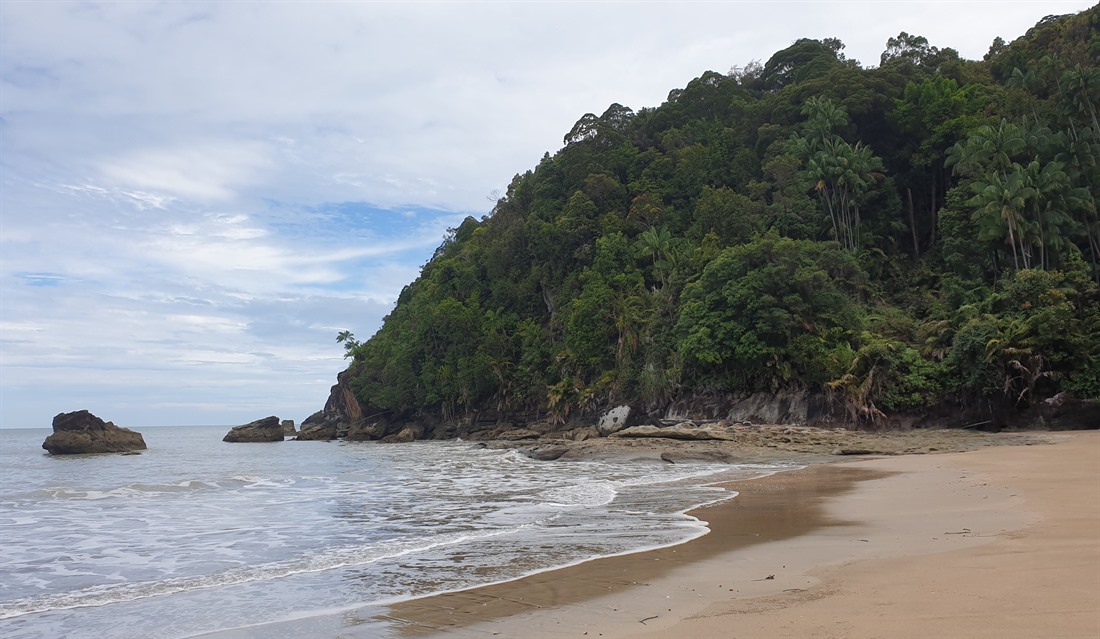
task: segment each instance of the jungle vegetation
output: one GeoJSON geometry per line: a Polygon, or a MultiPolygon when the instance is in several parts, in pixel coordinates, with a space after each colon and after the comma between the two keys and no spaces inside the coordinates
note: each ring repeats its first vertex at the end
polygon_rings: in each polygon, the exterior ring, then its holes
{"type": "Polygon", "coordinates": [[[1096,204],[1100,186],[1100,7],[1074,15],[1050,16],[1010,44],[998,38],[982,60],[962,60],[956,51],[903,32],[888,41],[876,67],[846,59],[841,41],[802,39],[761,62],[700,75],[657,107],[634,110],[618,104],[582,116],[564,137],[562,148],[515,178],[489,214],[454,228],[375,334],[361,343],[347,330],[339,336],[351,360],[352,386],[362,405],[397,415],[450,419],[485,410],[526,412],[561,421],[608,405],[628,403],[656,408],[691,394],[755,392],[797,388],[826,392],[857,421],[873,421],[888,413],[918,413],[938,406],[985,402],[1020,410],[1063,390],[1083,398],[1100,398],[1100,218],[1096,204]]]}

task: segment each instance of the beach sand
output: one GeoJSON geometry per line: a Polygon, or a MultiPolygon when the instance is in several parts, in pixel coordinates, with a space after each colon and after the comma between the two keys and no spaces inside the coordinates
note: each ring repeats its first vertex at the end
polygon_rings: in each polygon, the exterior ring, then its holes
{"type": "MultiPolygon", "coordinates": [[[[392,637],[497,637],[527,639],[567,637],[648,638],[904,638],[1100,639],[1100,431],[1045,435],[1050,444],[993,447],[960,453],[885,457],[816,466],[731,485],[741,493],[733,500],[692,513],[710,524],[711,534],[675,547],[598,560],[502,584],[415,600],[372,612],[369,625],[375,633],[382,622],[392,637]]],[[[356,623],[346,616],[339,637],[356,637],[356,623]]]]}

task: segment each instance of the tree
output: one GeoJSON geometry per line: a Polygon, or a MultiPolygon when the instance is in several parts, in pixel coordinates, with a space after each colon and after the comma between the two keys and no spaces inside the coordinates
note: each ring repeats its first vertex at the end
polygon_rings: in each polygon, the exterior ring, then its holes
{"type": "Polygon", "coordinates": [[[1029,268],[1030,254],[1024,240],[1024,233],[1021,227],[1025,226],[1024,215],[1028,200],[1033,197],[1033,189],[1027,183],[1026,177],[1019,165],[1015,165],[1016,169],[1010,173],[998,172],[991,173],[985,181],[975,182],[973,186],[976,195],[967,203],[977,209],[975,215],[981,225],[981,230],[977,239],[985,241],[1003,239],[1011,246],[1014,268],[1029,268]]]}
{"type": "Polygon", "coordinates": [[[360,343],[354,339],[354,334],[347,330],[343,330],[337,335],[336,339],[337,343],[343,343],[345,348],[345,359],[354,356],[356,351],[360,346],[360,343]]]}
{"type": "Polygon", "coordinates": [[[803,108],[803,114],[809,116],[803,130],[803,135],[792,139],[792,144],[805,163],[805,173],[814,185],[814,189],[829,216],[834,237],[847,250],[854,251],[859,248],[860,207],[863,197],[876,179],[881,179],[882,161],[859,142],[852,146],[831,131],[846,122],[846,114],[829,100],[810,99],[803,108]]]}
{"type": "Polygon", "coordinates": [[[833,245],[783,238],[771,233],[746,244],[726,249],[705,267],[699,279],[685,288],[676,329],[685,363],[692,365],[699,376],[728,390],[769,390],[792,384],[820,385],[837,376],[851,359],[845,343],[858,332],[861,319],[855,299],[859,292],[863,275],[852,256],[833,245]]]}

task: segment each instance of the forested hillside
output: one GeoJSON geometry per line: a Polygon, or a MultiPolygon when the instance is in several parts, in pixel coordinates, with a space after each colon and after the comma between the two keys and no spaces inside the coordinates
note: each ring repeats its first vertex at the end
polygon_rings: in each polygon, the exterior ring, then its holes
{"type": "Polygon", "coordinates": [[[360,344],[347,331],[339,336],[353,359],[348,380],[365,414],[386,414],[389,419],[454,420],[480,411],[515,412],[563,423],[622,402],[658,413],[672,401],[690,396],[801,389],[824,393],[852,423],[872,424],[889,414],[927,412],[960,405],[1019,411],[1062,390],[1082,398],[1100,398],[1100,219],[1096,205],[1100,187],[1100,7],[1079,14],[1046,18],[1013,43],[996,41],[982,61],[961,60],[956,51],[905,33],[889,40],[877,66],[865,68],[846,58],[840,41],[801,39],[767,60],[697,77],[659,106],[636,111],[615,103],[600,115],[585,114],[564,137],[564,147],[514,179],[488,216],[467,219],[444,241],[374,336],[360,344]]]}

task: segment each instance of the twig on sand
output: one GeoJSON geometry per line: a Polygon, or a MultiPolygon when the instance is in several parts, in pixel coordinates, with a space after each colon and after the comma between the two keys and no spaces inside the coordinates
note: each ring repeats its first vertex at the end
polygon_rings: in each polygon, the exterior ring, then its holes
{"type": "Polygon", "coordinates": [[[658,614],[653,616],[647,617],[638,621],[641,623],[646,626],[646,621],[658,618],[658,614]]]}

